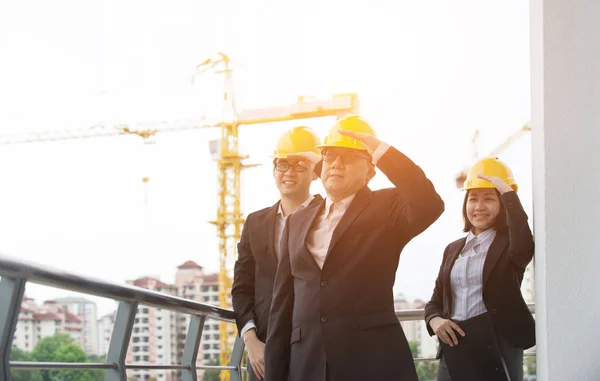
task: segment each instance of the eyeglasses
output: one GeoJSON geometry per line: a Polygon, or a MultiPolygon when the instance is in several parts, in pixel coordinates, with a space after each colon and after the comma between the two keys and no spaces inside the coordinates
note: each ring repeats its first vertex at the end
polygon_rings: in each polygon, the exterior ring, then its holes
{"type": "Polygon", "coordinates": [[[296,172],[303,172],[309,169],[305,166],[298,163],[291,164],[287,161],[279,161],[274,163],[274,167],[276,171],[282,172],[286,172],[291,168],[296,172]]]}
{"type": "Polygon", "coordinates": [[[345,152],[327,150],[323,150],[322,153],[323,160],[329,164],[333,164],[339,156],[344,164],[352,164],[356,162],[358,158],[362,158],[367,159],[369,162],[373,159],[370,155],[362,153],[359,151],[354,152],[352,151],[343,151],[345,152]]]}

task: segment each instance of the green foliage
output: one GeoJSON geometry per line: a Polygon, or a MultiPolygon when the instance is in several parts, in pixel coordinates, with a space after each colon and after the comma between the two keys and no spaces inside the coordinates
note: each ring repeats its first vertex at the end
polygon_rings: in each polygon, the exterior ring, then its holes
{"type": "MultiPolygon", "coordinates": [[[[11,371],[12,381],[42,381],[42,377],[41,373],[37,370],[25,370],[15,369],[11,371]]],[[[13,347],[10,354],[10,361],[31,361],[30,355],[18,348],[13,347]]]]}
{"type": "MultiPolygon", "coordinates": [[[[220,381],[220,371],[218,370],[205,370],[204,373],[203,381],[220,381]]],[[[218,359],[214,359],[207,362],[205,365],[212,366],[218,366],[220,363],[218,359]]]]}
{"type": "MultiPolygon", "coordinates": [[[[67,334],[55,334],[54,336],[41,338],[36,345],[31,354],[31,360],[38,362],[50,362],[54,361],[54,355],[61,346],[73,343],[72,338],[67,334]]],[[[55,381],[50,378],[50,370],[42,370],[40,371],[44,381],[55,381]]]]}
{"type": "Polygon", "coordinates": [[[29,357],[28,353],[16,347],[13,347],[10,353],[10,360],[13,361],[29,361],[29,357]]]}
{"type": "Polygon", "coordinates": [[[525,356],[524,359],[524,364],[526,368],[526,374],[529,375],[537,375],[536,370],[537,372],[536,365],[536,357],[534,356],[525,356]]]}
{"type": "Polygon", "coordinates": [[[92,363],[102,363],[106,362],[106,356],[104,355],[89,355],[88,358],[89,362],[92,363]]]}
{"type": "MultiPolygon", "coordinates": [[[[93,378],[94,381],[105,381],[106,379],[106,371],[104,370],[93,370],[91,371],[93,378]]],[[[88,361],[86,362],[93,363],[105,363],[106,361],[106,356],[90,355],[88,357],[88,361]]]]}
{"type": "Polygon", "coordinates": [[[419,381],[433,381],[436,379],[438,366],[439,365],[437,361],[429,361],[425,362],[419,362],[416,367],[416,369],[419,381]]]}
{"type": "MultiPolygon", "coordinates": [[[[79,363],[83,363],[87,362],[87,357],[84,351],[80,347],[72,343],[60,346],[56,352],[53,361],[58,362],[79,363]]],[[[75,370],[68,369],[64,370],[50,370],[50,379],[53,381],[95,381],[90,370],[75,370]]]]}
{"type": "MultiPolygon", "coordinates": [[[[96,356],[92,356],[88,358],[84,351],[78,346],[68,334],[56,334],[50,337],[45,337],[38,341],[37,345],[29,356],[29,361],[44,362],[59,362],[78,363],[95,362],[93,363],[105,362],[104,357],[96,356]]],[[[35,372],[42,377],[35,379],[26,378],[22,381],[102,381],[106,378],[104,370],[86,370],[56,369],[54,370],[44,370],[35,372]]]]}
{"type": "Polygon", "coordinates": [[[31,354],[31,358],[35,361],[42,362],[46,362],[53,361],[56,352],[61,346],[70,344],[74,343],[72,338],[67,334],[56,334],[53,336],[45,337],[38,341],[38,342],[31,354]]]}
{"type": "Polygon", "coordinates": [[[420,343],[417,341],[411,341],[408,343],[411,351],[412,355],[413,358],[417,358],[419,357],[420,349],[420,343]]]}

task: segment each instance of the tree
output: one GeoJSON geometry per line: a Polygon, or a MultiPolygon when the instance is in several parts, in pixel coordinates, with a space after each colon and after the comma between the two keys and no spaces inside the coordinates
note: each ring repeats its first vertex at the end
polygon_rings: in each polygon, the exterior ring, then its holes
{"type": "Polygon", "coordinates": [[[438,366],[438,361],[428,361],[426,362],[419,362],[416,368],[417,374],[419,381],[432,381],[436,379],[438,366]]]}
{"type": "MultiPolygon", "coordinates": [[[[53,336],[43,338],[39,341],[31,354],[31,360],[41,362],[62,362],[75,363],[98,362],[104,362],[106,360],[95,357],[90,361],[85,353],[73,340],[68,334],[56,334],[53,336]]],[[[67,369],[63,370],[41,370],[42,381],[103,381],[105,378],[105,371],[101,370],[74,370],[67,369]]]]}
{"type": "Polygon", "coordinates": [[[418,358],[420,353],[420,343],[417,341],[411,341],[408,343],[412,354],[413,359],[414,358],[418,358]]]}
{"type": "MultiPolygon", "coordinates": [[[[251,365],[248,356],[247,351],[244,351],[242,357],[241,365],[247,369],[252,366],[251,365]]],[[[246,369],[246,371],[242,371],[242,381],[249,381],[249,373],[246,369]]]]}
{"type": "MultiPolygon", "coordinates": [[[[80,347],[72,343],[59,347],[56,353],[53,361],[57,362],[78,363],[83,363],[87,362],[87,357],[84,351],[80,347]]],[[[53,381],[95,381],[91,370],[74,370],[68,369],[66,370],[50,370],[50,379],[53,381]]]]}
{"type": "MultiPolygon", "coordinates": [[[[205,370],[204,372],[203,381],[220,381],[220,370],[205,370]]],[[[212,366],[216,366],[220,365],[220,363],[218,359],[214,359],[207,362],[205,365],[212,366]]]]}
{"type": "Polygon", "coordinates": [[[536,357],[534,356],[525,356],[524,359],[524,363],[527,371],[526,374],[529,375],[535,375],[537,374],[536,369],[536,357]]]}
{"type": "MultiPolygon", "coordinates": [[[[38,362],[53,362],[55,354],[61,346],[74,343],[72,339],[68,334],[56,334],[53,336],[42,338],[36,345],[31,354],[31,360],[38,362]]],[[[42,370],[41,373],[44,381],[54,381],[50,378],[50,374],[49,370],[42,370]]]]}
{"type": "Polygon", "coordinates": [[[106,362],[106,356],[104,355],[89,355],[88,358],[89,362],[92,363],[102,363],[106,362]]]}
{"type": "MultiPolygon", "coordinates": [[[[90,372],[92,375],[94,381],[105,381],[106,377],[106,371],[104,370],[91,370],[90,372]]],[[[88,358],[88,362],[91,363],[105,363],[106,361],[106,356],[93,355],[89,355],[88,358]]]]}
{"type": "Polygon", "coordinates": [[[61,346],[74,343],[73,339],[67,334],[56,334],[52,336],[45,337],[38,341],[37,345],[36,345],[31,354],[32,358],[36,361],[45,362],[49,361],[53,361],[54,355],[61,346]]]}
{"type": "MultiPolygon", "coordinates": [[[[42,377],[41,373],[37,370],[23,370],[11,369],[11,375],[13,381],[42,381],[42,377]]],[[[10,353],[10,361],[30,361],[30,355],[18,348],[13,347],[10,353]]]]}

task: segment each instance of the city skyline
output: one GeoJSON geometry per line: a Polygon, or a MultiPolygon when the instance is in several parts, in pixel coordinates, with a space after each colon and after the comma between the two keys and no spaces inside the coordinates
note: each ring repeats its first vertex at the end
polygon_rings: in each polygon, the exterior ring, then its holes
{"type": "MultiPolygon", "coordinates": [[[[116,310],[104,315],[97,315],[96,303],[86,298],[75,296],[70,296],[44,301],[39,305],[32,298],[24,297],[12,346],[30,353],[40,339],[59,333],[68,333],[75,342],[80,347],[89,355],[106,356],[109,347],[116,314],[116,310]]],[[[181,362],[190,318],[187,314],[140,304],[137,309],[126,357],[128,363],[175,364],[181,362]]],[[[129,285],[209,304],[218,304],[218,274],[204,272],[203,267],[190,260],[175,267],[175,282],[171,285],[156,278],[141,277],[125,282],[129,285]]],[[[220,347],[218,321],[207,319],[203,329],[202,340],[198,355],[198,364],[205,364],[219,359],[220,347]]],[[[132,375],[138,379],[154,378],[160,381],[178,381],[177,371],[131,370],[132,375]]],[[[230,331],[233,335],[234,325],[230,324],[230,331]]]]}
{"type": "MultiPolygon", "coordinates": [[[[32,298],[25,297],[22,304],[13,345],[29,353],[41,338],[59,333],[68,333],[75,342],[89,355],[105,356],[108,350],[112,333],[116,309],[105,315],[97,315],[96,304],[85,297],[70,296],[44,301],[38,306],[32,298]],[[96,331],[94,335],[89,334],[89,310],[93,315],[93,320],[96,331]],[[96,344],[95,351],[90,351],[89,344],[95,340],[96,344]]],[[[189,314],[179,313],[166,309],[156,308],[140,304],[137,310],[130,340],[127,350],[127,363],[173,364],[180,363],[189,322],[189,314]]],[[[177,266],[173,266],[175,280],[172,284],[163,282],[160,278],[143,277],[128,280],[126,284],[146,289],[213,305],[218,304],[218,290],[217,273],[205,273],[202,266],[190,259],[177,266]]],[[[423,320],[401,322],[407,341],[417,344],[418,351],[414,356],[428,358],[435,357],[438,349],[437,337],[429,335],[423,320]]],[[[218,359],[220,347],[218,322],[207,318],[203,331],[197,359],[197,364],[205,364],[218,359]]],[[[176,371],[133,370],[131,375],[139,379],[155,378],[159,381],[179,381],[176,371]]],[[[396,310],[422,309],[428,300],[407,298],[403,293],[394,293],[394,306],[396,310]]],[[[532,291],[531,285],[524,284],[522,291],[526,294],[532,291]]],[[[235,325],[231,324],[229,328],[233,331],[235,325]]]]}
{"type": "MultiPolygon", "coordinates": [[[[20,319],[21,324],[32,320],[50,318],[54,319],[60,315],[64,315],[63,320],[77,324],[77,334],[70,336],[90,355],[98,355],[103,356],[107,353],[116,313],[116,309],[105,315],[95,319],[97,326],[97,347],[93,352],[86,348],[84,318],[70,312],[70,307],[74,304],[95,305],[93,301],[84,298],[73,296],[44,301],[38,306],[34,299],[25,296],[22,303],[20,319]]],[[[171,295],[183,297],[203,303],[213,304],[218,302],[218,289],[217,274],[204,274],[201,266],[190,260],[177,267],[176,278],[176,284],[167,284],[156,278],[148,277],[143,277],[127,281],[128,284],[154,291],[166,293],[171,295]],[[181,272],[189,270],[193,272],[181,275],[181,272]]],[[[143,358],[135,358],[134,349],[140,332],[149,332],[147,326],[152,318],[163,320],[160,309],[141,304],[138,309],[128,352],[128,359],[138,362],[143,358]]],[[[211,346],[218,343],[218,338],[213,336],[219,334],[216,322],[209,319],[205,327],[203,345],[199,353],[199,362],[217,359],[218,349],[211,346]]],[[[401,293],[396,293],[394,297],[394,305],[397,310],[404,310],[424,308],[426,302],[420,299],[411,300],[401,293]]],[[[409,341],[418,341],[422,343],[425,331],[423,327],[418,327],[424,321],[408,321],[401,323],[406,332],[409,341]]],[[[177,334],[185,332],[189,323],[188,314],[178,314],[169,310],[164,310],[167,315],[164,324],[170,325],[169,321],[173,319],[177,334]]],[[[34,346],[22,345],[21,330],[17,330],[14,338],[19,338],[12,345],[29,352],[34,346]]],[[[37,338],[39,339],[63,331],[53,330],[50,335],[48,330],[37,338]]],[[[428,355],[431,351],[431,345],[422,346],[420,350],[425,350],[428,355]]],[[[168,349],[175,351],[175,345],[168,349]]]]}
{"type": "MultiPolygon", "coordinates": [[[[57,300],[74,298],[75,299],[87,299],[94,302],[98,309],[97,316],[102,317],[112,314],[116,311],[117,302],[116,301],[91,295],[76,293],[44,286],[34,285],[46,292],[42,293],[50,297],[44,298],[30,298],[34,299],[57,300]]],[[[527,303],[534,303],[534,281],[533,262],[527,266],[521,289],[527,303]]],[[[394,295],[402,295],[411,300],[420,300],[426,303],[430,299],[431,294],[421,295],[416,295],[394,286],[394,295]]],[[[132,276],[125,279],[121,284],[128,284],[128,279],[140,279],[147,278],[154,279],[167,284],[176,284],[175,274],[172,277],[172,281],[165,279],[157,274],[152,275],[144,275],[132,276]]],[[[197,263],[191,259],[184,261],[184,264],[188,262],[197,263]]],[[[29,298],[33,295],[27,292],[25,297],[29,298]]],[[[218,305],[218,299],[215,299],[213,305],[218,305]]],[[[211,272],[212,275],[216,276],[217,272],[211,272]]],[[[178,267],[174,263],[173,268],[178,267]]]]}

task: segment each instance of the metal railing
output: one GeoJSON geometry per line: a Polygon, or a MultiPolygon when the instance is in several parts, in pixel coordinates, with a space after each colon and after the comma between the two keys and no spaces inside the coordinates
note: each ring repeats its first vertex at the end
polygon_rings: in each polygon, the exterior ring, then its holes
{"type": "MultiPolygon", "coordinates": [[[[198,381],[197,370],[221,370],[230,371],[230,381],[241,381],[244,369],[241,365],[244,348],[243,341],[238,337],[234,343],[229,365],[212,366],[196,364],[204,326],[207,318],[234,323],[235,317],[233,311],[214,306],[129,285],[122,285],[37,264],[0,254],[0,349],[0,381],[10,381],[10,369],[99,369],[106,370],[106,381],[127,381],[126,369],[165,370],[181,370],[182,381],[198,381]],[[118,306],[106,361],[105,363],[65,363],[8,361],[17,324],[25,288],[27,282],[43,285],[85,294],[112,299],[118,301],[118,306]],[[183,352],[180,364],[126,364],[126,357],[138,306],[140,304],[191,315],[183,352]]],[[[399,321],[419,321],[424,319],[424,311],[420,309],[395,311],[399,321]]],[[[435,358],[415,358],[415,362],[424,361],[435,361],[435,358]]],[[[534,305],[530,304],[530,311],[534,312],[534,305]]],[[[536,355],[529,353],[525,355],[536,355]]]]}
{"type": "Polygon", "coordinates": [[[235,317],[233,311],[129,285],[122,285],[37,264],[0,254],[0,340],[0,381],[10,381],[10,369],[105,369],[107,381],[127,381],[126,369],[181,370],[182,381],[197,381],[197,370],[229,370],[231,381],[241,381],[242,367],[243,341],[238,338],[234,344],[229,364],[218,366],[204,366],[196,364],[205,321],[209,318],[234,323],[235,317]],[[118,304],[113,330],[107,355],[106,363],[60,363],[18,362],[8,361],[21,307],[26,282],[117,300],[118,304]],[[141,304],[191,315],[180,364],[126,364],[126,356],[138,306],[141,304]]]}
{"type": "MultiPolygon", "coordinates": [[[[424,321],[424,309],[412,309],[410,310],[397,310],[396,315],[399,321],[424,321]]],[[[420,362],[437,361],[438,359],[434,357],[420,357],[418,358],[414,358],[414,362],[420,362]]],[[[523,356],[529,357],[536,356],[536,352],[526,351],[523,356]]],[[[531,313],[535,314],[535,305],[531,302],[528,306],[531,313]]]]}

